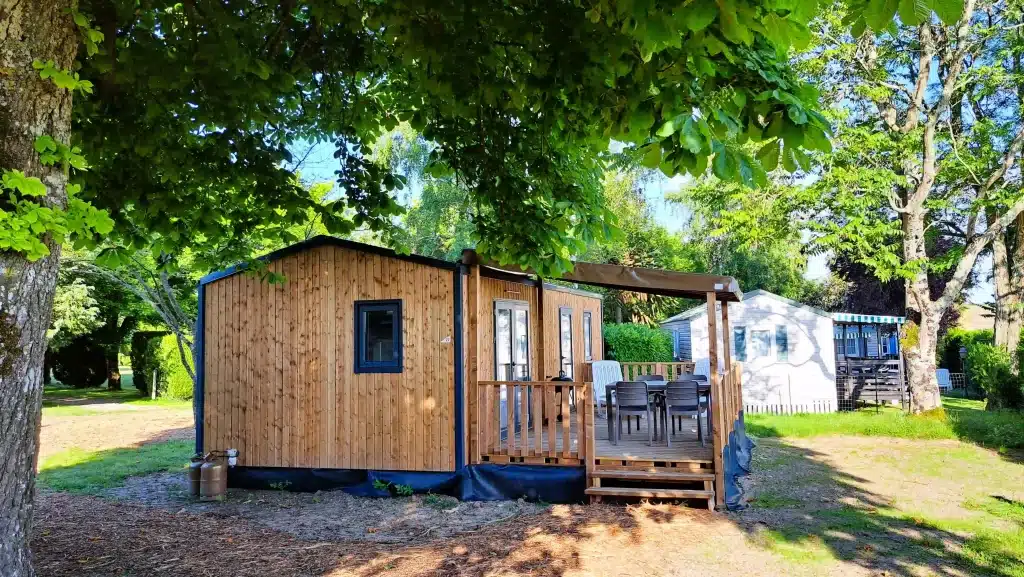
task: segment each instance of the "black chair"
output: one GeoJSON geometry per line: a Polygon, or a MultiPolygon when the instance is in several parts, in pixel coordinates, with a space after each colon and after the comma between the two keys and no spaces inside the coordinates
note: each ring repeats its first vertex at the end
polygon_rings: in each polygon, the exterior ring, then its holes
{"type": "Polygon", "coordinates": [[[613,406],[616,423],[612,431],[616,433],[612,443],[617,444],[622,432],[622,417],[627,416],[627,432],[631,432],[628,420],[628,416],[646,417],[648,425],[648,445],[653,444],[652,427],[652,412],[648,394],[647,382],[625,381],[620,381],[616,384],[615,395],[613,401],[613,406]]]}
{"type": "Polygon", "coordinates": [[[672,420],[670,433],[667,427],[667,423],[662,422],[668,446],[671,447],[671,435],[676,429],[674,417],[679,416],[697,416],[698,440],[704,447],[704,438],[701,420],[701,412],[707,413],[707,403],[701,400],[699,392],[697,379],[687,379],[685,380],[670,381],[666,385],[663,415],[667,420],[672,420]]]}

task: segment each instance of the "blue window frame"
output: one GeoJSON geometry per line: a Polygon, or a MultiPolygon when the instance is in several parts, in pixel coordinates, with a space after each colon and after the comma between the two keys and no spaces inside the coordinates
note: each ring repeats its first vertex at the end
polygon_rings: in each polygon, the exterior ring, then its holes
{"type": "Polygon", "coordinates": [[[403,369],[402,324],[402,300],[355,301],[355,356],[354,373],[401,373],[403,369]]]}

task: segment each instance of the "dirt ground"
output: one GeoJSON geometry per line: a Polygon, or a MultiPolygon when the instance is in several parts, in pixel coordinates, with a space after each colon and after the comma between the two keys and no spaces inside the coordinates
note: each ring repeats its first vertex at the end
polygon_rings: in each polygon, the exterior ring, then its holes
{"type": "Polygon", "coordinates": [[[519,516],[536,514],[545,510],[544,506],[523,501],[465,502],[444,495],[418,495],[406,498],[372,499],[357,497],[341,491],[309,493],[231,490],[225,502],[196,502],[188,496],[188,486],[184,475],[165,473],[129,479],[125,486],[109,491],[107,496],[119,501],[140,504],[179,512],[243,518],[304,540],[317,541],[368,541],[376,543],[409,544],[462,534],[493,524],[500,524],[519,516]]]}
{"type": "Polygon", "coordinates": [[[191,410],[161,407],[149,408],[123,404],[98,404],[89,404],[89,409],[102,414],[52,416],[44,414],[41,431],[40,460],[60,451],[74,447],[86,450],[96,450],[132,446],[147,442],[192,438],[194,434],[194,422],[191,410]]]}
{"type": "MultiPolygon", "coordinates": [[[[479,504],[450,502],[422,496],[381,500],[357,498],[341,492],[311,494],[235,491],[224,504],[188,503],[181,476],[165,474],[136,478],[102,498],[42,492],[38,501],[33,548],[40,576],[186,575],[473,576],[628,576],[924,575],[963,576],[983,573],[963,551],[969,550],[968,533],[943,530],[892,513],[967,520],[977,513],[963,504],[997,495],[1010,502],[1024,502],[1023,466],[991,452],[958,443],[834,437],[805,440],[763,440],[755,451],[755,472],[746,483],[752,506],[743,512],[723,514],[665,504],[543,506],[517,502],[479,504]]],[[[181,415],[147,416],[140,422],[135,411],[113,411],[98,421],[92,416],[44,420],[42,447],[50,452],[87,443],[106,448],[114,440],[122,446],[181,433],[181,415]]],[[[1016,575],[1012,559],[1003,562],[1009,569],[995,575],[1016,575]]]]}

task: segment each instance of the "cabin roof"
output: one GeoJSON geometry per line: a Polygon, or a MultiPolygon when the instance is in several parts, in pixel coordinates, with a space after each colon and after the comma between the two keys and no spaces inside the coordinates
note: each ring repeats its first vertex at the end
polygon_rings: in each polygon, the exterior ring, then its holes
{"type": "MultiPolygon", "coordinates": [[[[335,246],[388,257],[449,270],[455,270],[459,264],[440,259],[414,254],[402,254],[387,248],[348,240],[326,235],[319,235],[261,256],[257,260],[269,262],[321,246],[335,246]]],[[[222,270],[209,273],[200,279],[200,284],[206,284],[248,269],[248,263],[243,262],[222,270]]]]}
{"type": "MultiPolygon", "coordinates": [[[[766,297],[800,309],[808,311],[822,317],[831,318],[830,313],[803,303],[760,289],[743,293],[743,299],[745,300],[760,296],[766,297]]],[[[705,314],[707,310],[703,304],[684,311],[661,322],[662,325],[692,318],[705,314]]]]}
{"type": "MultiPolygon", "coordinates": [[[[732,277],[582,262],[576,262],[573,271],[553,280],[668,296],[705,299],[708,292],[715,292],[719,300],[734,302],[742,300],[737,281],[732,277]]],[[[325,235],[319,235],[261,256],[257,260],[268,262],[321,246],[335,246],[450,270],[456,270],[460,263],[414,254],[402,254],[387,248],[325,235]]],[[[537,286],[536,273],[513,266],[501,266],[481,261],[474,250],[467,249],[460,260],[461,264],[480,264],[482,276],[508,280],[533,286],[537,286]]],[[[244,262],[222,270],[209,273],[200,279],[200,284],[207,284],[245,270],[249,264],[244,262]]],[[[543,282],[546,289],[601,299],[604,295],[575,287],[543,282]]]]}
{"type": "MultiPolygon", "coordinates": [[[[743,297],[737,280],[733,277],[624,266],[620,265],[576,262],[573,271],[562,275],[558,280],[608,288],[674,297],[705,299],[708,293],[715,293],[717,300],[738,303],[743,297]]],[[[463,250],[462,263],[469,265],[479,265],[484,276],[505,274],[522,275],[536,275],[534,271],[523,269],[514,265],[499,265],[483,259],[472,249],[463,250]]]]}

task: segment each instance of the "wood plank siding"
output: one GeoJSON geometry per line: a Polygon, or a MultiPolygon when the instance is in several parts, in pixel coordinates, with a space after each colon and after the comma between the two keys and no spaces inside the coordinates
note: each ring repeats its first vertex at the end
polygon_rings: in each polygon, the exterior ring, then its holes
{"type": "Polygon", "coordinates": [[[603,360],[602,322],[601,298],[566,291],[560,287],[545,285],[543,316],[539,311],[538,287],[509,280],[481,277],[479,305],[480,333],[479,380],[500,380],[506,376],[496,374],[495,345],[495,303],[499,301],[517,301],[528,305],[530,323],[529,346],[530,376],[532,380],[549,380],[559,375],[559,309],[567,306],[572,312],[573,362],[576,380],[582,382],[586,363],[583,338],[584,310],[591,314],[592,360],[603,360]],[[545,354],[543,371],[538,371],[539,347],[542,316],[543,321],[545,354]]]}
{"type": "Polygon", "coordinates": [[[545,344],[547,352],[545,356],[545,380],[559,376],[560,350],[559,312],[563,308],[570,309],[572,322],[573,375],[574,381],[584,381],[589,372],[585,372],[585,364],[595,360],[603,360],[602,317],[601,299],[567,291],[547,284],[544,297],[544,316],[545,344]],[[584,347],[584,312],[589,312],[591,317],[591,359],[586,359],[584,347]]]}
{"type": "Polygon", "coordinates": [[[248,466],[436,471],[454,471],[454,283],[453,270],[338,246],[317,246],[269,262],[269,270],[286,276],[284,284],[272,285],[246,274],[233,274],[205,285],[204,340],[204,451],[239,449],[239,465],[248,466]],[[402,299],[403,371],[398,373],[355,373],[355,300],[402,299]]]}

